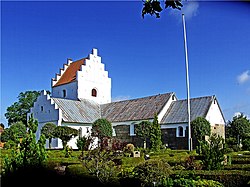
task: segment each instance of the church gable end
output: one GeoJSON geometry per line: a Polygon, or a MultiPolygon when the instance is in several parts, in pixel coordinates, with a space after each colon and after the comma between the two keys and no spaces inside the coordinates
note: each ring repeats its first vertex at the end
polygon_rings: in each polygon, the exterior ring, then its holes
{"type": "Polygon", "coordinates": [[[101,57],[97,55],[97,49],[93,49],[92,54],[89,54],[88,58],[85,58],[72,62],[72,60],[68,59],[68,63],[64,65],[64,68],[60,70],[60,74],[56,74],[56,78],[52,79],[52,97],[59,98],[78,100],[79,99],[87,99],[92,100],[100,104],[108,103],[111,102],[111,78],[108,77],[108,73],[105,69],[104,63],[101,63],[101,57]]]}

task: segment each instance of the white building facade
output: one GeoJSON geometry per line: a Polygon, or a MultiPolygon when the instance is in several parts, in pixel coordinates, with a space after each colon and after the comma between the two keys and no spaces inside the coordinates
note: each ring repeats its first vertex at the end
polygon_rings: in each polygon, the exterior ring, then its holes
{"type": "MultiPolygon", "coordinates": [[[[111,122],[113,127],[113,136],[129,143],[133,143],[137,142],[134,130],[136,125],[144,120],[154,121],[153,120],[156,113],[164,134],[174,133],[175,139],[180,138],[186,141],[187,137],[187,123],[186,100],[178,100],[174,92],[161,94],[140,98],[116,102],[111,102],[111,79],[105,69],[105,65],[101,62],[101,58],[98,54],[97,49],[93,49],[91,54],[86,58],[75,61],[68,59],[67,62],[51,82],[51,96],[46,93],[46,91],[42,91],[30,111],[29,116],[33,114],[34,118],[37,119],[39,124],[37,134],[37,138],[39,138],[41,129],[44,124],[51,122],[59,126],[68,126],[79,130],[79,136],[87,136],[91,132],[92,124],[96,119],[105,118],[111,122]],[[169,132],[165,131],[167,128],[169,132]]],[[[215,96],[199,97],[191,99],[191,110],[192,120],[196,117],[201,116],[207,119],[211,124],[212,131],[219,132],[224,138],[225,134],[224,131],[225,121],[217,100],[215,96]]],[[[62,143],[60,139],[52,139],[52,148],[62,148],[62,143]]],[[[76,141],[78,136],[68,142],[68,145],[77,150],[76,141]]],[[[185,149],[185,146],[171,146],[175,148],[185,149]]],[[[48,140],[46,145],[48,148],[48,140]]]]}

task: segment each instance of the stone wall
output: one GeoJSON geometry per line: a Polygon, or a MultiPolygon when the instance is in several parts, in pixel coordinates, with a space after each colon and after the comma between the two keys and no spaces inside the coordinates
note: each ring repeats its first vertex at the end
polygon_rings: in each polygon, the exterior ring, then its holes
{"type": "MultiPolygon", "coordinates": [[[[176,137],[176,128],[170,128],[166,129],[162,129],[162,143],[167,147],[172,149],[185,150],[183,149],[188,150],[188,128],[185,132],[185,137],[176,137]]],[[[118,126],[114,126],[114,128],[116,132],[116,139],[117,139],[123,142],[130,143],[134,144],[135,147],[143,147],[143,140],[140,138],[136,136],[130,136],[129,134],[130,132],[129,125],[116,125],[118,126]]],[[[213,127],[212,128],[212,132],[216,133],[225,138],[225,126],[223,125],[217,125],[213,127]]],[[[192,137],[192,148],[195,149],[198,143],[195,137],[192,137]]],[[[149,139],[147,141],[147,147],[150,146],[149,139]]]]}
{"type": "Polygon", "coordinates": [[[225,139],[225,125],[223,124],[215,124],[215,126],[212,126],[211,129],[211,133],[215,133],[221,136],[225,139]]]}
{"type": "Polygon", "coordinates": [[[186,134],[185,137],[176,137],[176,128],[170,128],[168,129],[162,129],[162,141],[165,146],[166,144],[166,147],[173,149],[180,149],[178,150],[184,149],[188,149],[187,138],[188,135],[186,130],[186,134]]]}

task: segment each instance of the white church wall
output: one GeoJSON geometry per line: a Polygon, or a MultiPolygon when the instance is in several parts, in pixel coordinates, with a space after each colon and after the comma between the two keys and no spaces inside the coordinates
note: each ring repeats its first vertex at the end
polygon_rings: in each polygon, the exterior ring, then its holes
{"type": "Polygon", "coordinates": [[[97,56],[97,49],[93,49],[93,54],[90,54],[88,59],[85,60],[85,65],[81,65],[81,70],[77,72],[78,90],[78,98],[90,99],[100,104],[110,103],[111,101],[111,78],[108,77],[108,73],[109,72],[105,71],[105,67],[103,63],[101,63],[101,57],[97,56]],[[95,89],[97,92],[97,96],[92,96],[92,89],[95,89]]]}
{"type": "MultiPolygon", "coordinates": [[[[56,125],[60,125],[60,120],[61,116],[60,113],[61,113],[60,109],[58,109],[56,105],[50,97],[46,92],[47,91],[43,90],[40,95],[37,99],[33,106],[30,110],[30,113],[28,113],[28,119],[30,115],[33,114],[34,120],[35,118],[38,122],[38,128],[36,133],[36,137],[37,141],[40,137],[41,131],[41,129],[45,123],[51,122],[55,124],[56,125]]],[[[54,147],[57,147],[58,145],[56,140],[53,140],[52,143],[54,147]]],[[[48,147],[48,141],[46,144],[46,147],[48,147]]]]}
{"type": "Polygon", "coordinates": [[[72,82],[67,84],[59,85],[61,86],[52,87],[52,97],[58,98],[62,98],[76,100],[78,96],[77,95],[77,90],[78,90],[77,86],[77,82],[75,81],[76,82],[72,82]],[[66,95],[64,95],[64,91],[62,90],[65,90],[66,95]]]}
{"type": "Polygon", "coordinates": [[[160,122],[166,113],[169,108],[169,107],[173,101],[176,101],[177,99],[174,93],[173,93],[170,98],[165,105],[158,115],[158,121],[160,122]]]}
{"type": "MultiPolygon", "coordinates": [[[[79,135],[83,137],[83,136],[87,137],[86,136],[90,135],[92,127],[92,124],[84,124],[76,123],[78,124],[68,123],[63,123],[62,126],[67,126],[78,130],[78,132],[81,127],[81,134],[80,134],[77,136],[71,139],[67,144],[69,146],[73,148],[74,149],[78,149],[77,144],[76,146],[77,140],[79,137],[79,135]]],[[[97,138],[93,141],[95,142],[91,145],[90,144],[90,148],[95,148],[97,145],[97,138]]],[[[62,144],[62,142],[59,138],[59,144],[61,148],[63,147],[62,144]]]]}
{"type": "Polygon", "coordinates": [[[225,124],[223,117],[218,105],[217,100],[214,100],[214,101],[211,105],[206,116],[206,119],[210,122],[211,126],[215,126],[215,124],[225,124]]]}

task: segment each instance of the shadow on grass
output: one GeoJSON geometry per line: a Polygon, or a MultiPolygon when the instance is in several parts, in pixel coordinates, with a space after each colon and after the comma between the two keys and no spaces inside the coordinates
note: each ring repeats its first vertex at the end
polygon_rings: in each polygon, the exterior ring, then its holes
{"type": "Polygon", "coordinates": [[[58,186],[59,187],[68,186],[66,187],[74,186],[78,186],[78,185],[82,187],[89,186],[105,187],[108,186],[118,186],[113,184],[105,185],[101,183],[97,180],[98,179],[82,176],[81,178],[72,176],[64,175],[59,174],[55,171],[41,167],[39,168],[23,168],[18,170],[18,171],[2,175],[1,178],[1,187],[18,187],[16,186],[31,187],[37,186],[46,187],[50,187],[50,186],[54,187],[58,186]]]}

